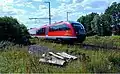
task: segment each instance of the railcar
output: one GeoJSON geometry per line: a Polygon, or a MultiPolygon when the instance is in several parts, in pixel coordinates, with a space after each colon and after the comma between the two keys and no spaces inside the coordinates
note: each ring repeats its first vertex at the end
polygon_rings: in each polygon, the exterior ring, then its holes
{"type": "Polygon", "coordinates": [[[48,25],[44,26],[40,27],[42,28],[36,29],[36,34],[32,35],[34,37],[42,38],[55,40],[62,41],[66,41],[79,42],[83,42],[85,40],[86,36],[85,28],[84,27],[81,23],[68,21],[67,22],[61,21],[62,22],[58,22],[47,26],[48,25]]]}

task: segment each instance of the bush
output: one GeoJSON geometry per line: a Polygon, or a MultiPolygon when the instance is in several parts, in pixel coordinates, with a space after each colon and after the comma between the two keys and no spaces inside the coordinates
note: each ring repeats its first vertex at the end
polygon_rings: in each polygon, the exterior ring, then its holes
{"type": "Polygon", "coordinates": [[[115,55],[113,56],[112,54],[111,57],[110,55],[108,59],[111,63],[112,61],[112,64],[120,67],[120,55],[115,55]]]}
{"type": "Polygon", "coordinates": [[[20,24],[17,20],[17,19],[10,17],[5,17],[7,16],[3,17],[0,17],[0,33],[1,37],[0,35],[0,41],[6,40],[11,41],[17,43],[22,43],[23,39],[22,40],[23,36],[27,37],[25,36],[29,36],[29,34],[27,30],[27,29],[24,24],[20,24]]]}

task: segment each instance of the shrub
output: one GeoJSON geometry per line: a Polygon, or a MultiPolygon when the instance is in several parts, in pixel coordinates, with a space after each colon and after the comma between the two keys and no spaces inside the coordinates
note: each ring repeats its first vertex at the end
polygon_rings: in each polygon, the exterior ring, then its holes
{"type": "Polygon", "coordinates": [[[24,35],[25,37],[29,36],[29,34],[27,30],[27,29],[24,24],[20,24],[17,20],[17,19],[10,17],[5,17],[7,16],[3,17],[0,17],[0,41],[7,40],[12,41],[16,43],[22,43],[23,39],[22,39],[24,35]]]}

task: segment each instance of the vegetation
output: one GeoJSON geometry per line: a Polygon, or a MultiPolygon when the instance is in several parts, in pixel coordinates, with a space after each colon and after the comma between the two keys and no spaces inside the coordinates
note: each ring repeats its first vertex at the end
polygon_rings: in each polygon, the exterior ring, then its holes
{"type": "MultiPolygon", "coordinates": [[[[26,46],[15,45],[13,44],[16,43],[24,43],[23,38],[25,36],[29,36],[27,29],[23,24],[21,24],[15,19],[11,17],[0,17],[0,42],[0,72],[3,73],[7,73],[11,72],[18,73],[24,73],[22,72],[29,73],[90,73],[88,72],[95,73],[110,73],[108,72],[115,73],[119,73],[120,71],[120,50],[114,50],[95,48],[97,49],[92,48],[90,49],[86,49],[77,45],[74,45],[60,44],[43,40],[31,39],[32,42],[37,43],[37,45],[45,46],[49,48],[53,49],[53,51],[63,51],[74,55],[78,57],[78,59],[70,62],[64,66],[59,66],[48,64],[44,64],[39,62],[40,55],[37,56],[33,54],[29,54],[28,51],[28,47],[26,46]],[[13,42],[14,42],[14,43],[10,43],[13,42]]],[[[96,13],[92,13],[88,15],[80,17],[78,20],[78,22],[80,22],[85,26],[87,33],[88,36],[93,35],[97,35],[95,36],[87,37],[87,38],[84,43],[98,45],[116,46],[119,47],[120,45],[120,37],[118,36],[109,36],[107,35],[111,35],[111,25],[118,25],[118,24],[120,21],[120,17],[116,17],[119,15],[120,15],[119,10],[120,12],[120,3],[113,3],[112,5],[105,10],[105,13],[100,15],[96,13]],[[101,36],[106,36],[104,37],[99,37],[101,36]]],[[[120,32],[118,30],[116,34],[118,34],[119,36],[120,32]]]]}
{"type": "MultiPolygon", "coordinates": [[[[28,52],[28,48],[24,46],[23,47],[15,46],[9,46],[6,48],[2,48],[0,54],[0,72],[22,72],[39,73],[73,73],[90,73],[88,72],[97,73],[110,73],[108,72],[115,73],[119,73],[120,71],[120,50],[99,49],[99,48],[94,50],[88,49],[88,50],[84,48],[80,48],[80,46],[76,45],[72,46],[65,44],[52,43],[48,41],[32,39],[31,41],[37,43],[39,45],[45,46],[54,50],[55,51],[62,51],[66,52],[70,54],[76,55],[78,58],[78,60],[75,60],[70,62],[64,66],[59,66],[48,64],[40,63],[39,60],[40,56],[41,55],[37,56],[33,54],[31,56],[28,52]]],[[[98,37],[98,39],[94,37],[93,38],[95,39],[89,40],[92,37],[88,37],[85,42],[88,43],[86,42],[92,43],[90,42],[97,43],[96,41],[99,39],[103,39],[103,41],[109,41],[106,38],[102,37],[98,37]]],[[[111,37],[108,39],[112,40],[116,40],[116,38],[120,38],[119,36],[115,37],[111,37]]]]}
{"type": "Polygon", "coordinates": [[[77,21],[81,23],[85,26],[87,34],[87,36],[99,35],[102,36],[108,36],[112,35],[112,28],[116,28],[115,29],[116,32],[113,34],[118,35],[120,35],[120,27],[116,26],[119,25],[120,25],[120,11],[119,13],[120,9],[120,3],[113,2],[113,4],[105,10],[104,14],[100,14],[100,15],[96,13],[92,13],[85,16],[80,17],[77,21]],[[113,26],[115,27],[112,27],[113,26]]]}
{"type": "Polygon", "coordinates": [[[22,38],[25,36],[29,36],[29,34],[26,27],[24,26],[26,25],[20,24],[17,20],[17,19],[10,17],[5,17],[7,16],[3,17],[0,17],[0,41],[6,40],[18,43],[23,43],[22,40],[23,42],[22,38]]]}
{"type": "Polygon", "coordinates": [[[85,41],[83,42],[87,44],[98,45],[103,46],[114,47],[112,46],[120,48],[120,36],[106,36],[102,37],[98,36],[90,36],[92,37],[87,37],[85,41]]]}

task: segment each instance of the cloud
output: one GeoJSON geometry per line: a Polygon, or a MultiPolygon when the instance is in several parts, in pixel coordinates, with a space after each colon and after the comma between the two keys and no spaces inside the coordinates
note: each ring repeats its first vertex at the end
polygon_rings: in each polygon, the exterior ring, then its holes
{"type": "Polygon", "coordinates": [[[58,2],[63,3],[68,3],[66,4],[70,3],[68,4],[72,3],[72,0],[57,0],[58,2]]]}
{"type": "Polygon", "coordinates": [[[34,0],[32,1],[37,1],[42,2],[44,0],[34,0]]]}
{"type": "Polygon", "coordinates": [[[73,0],[73,3],[80,3],[85,0],[73,0]]]}
{"type": "Polygon", "coordinates": [[[32,27],[36,27],[40,26],[44,24],[48,24],[48,19],[44,20],[46,19],[33,20],[29,20],[29,18],[48,18],[48,5],[43,3],[43,1],[50,1],[51,3],[51,8],[52,22],[64,20],[62,21],[66,21],[66,18],[67,12],[72,12],[70,13],[69,14],[69,20],[73,20],[76,21],[80,16],[88,14],[92,12],[95,12],[100,13],[104,12],[106,8],[112,4],[112,2],[117,1],[115,2],[120,2],[120,0],[0,0],[0,16],[13,16],[13,17],[18,19],[20,23],[21,23],[25,24],[28,28],[32,27]]]}
{"type": "Polygon", "coordinates": [[[93,8],[97,8],[104,7],[108,6],[108,3],[105,1],[94,1],[89,4],[87,5],[90,6],[93,8]]]}
{"type": "Polygon", "coordinates": [[[59,20],[66,20],[66,12],[71,12],[73,13],[69,14],[70,18],[72,18],[72,20],[77,20],[77,18],[83,15],[84,15],[88,14],[92,12],[96,12],[100,14],[101,13],[105,11],[105,10],[109,5],[109,3],[112,3],[108,1],[110,0],[103,1],[105,0],[96,0],[98,1],[94,0],[72,0],[72,3],[68,4],[65,4],[71,0],[57,0],[61,2],[61,5],[54,9],[53,7],[52,11],[52,15],[54,15],[54,17],[52,18],[59,20]]]}

